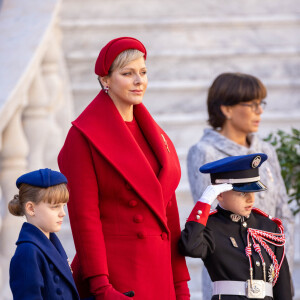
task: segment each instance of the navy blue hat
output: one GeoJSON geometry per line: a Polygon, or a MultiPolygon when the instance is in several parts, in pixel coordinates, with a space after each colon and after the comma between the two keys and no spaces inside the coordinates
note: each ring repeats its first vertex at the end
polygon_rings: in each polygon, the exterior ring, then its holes
{"type": "Polygon", "coordinates": [[[45,169],[41,169],[27,173],[21,176],[17,179],[16,184],[17,188],[20,188],[21,183],[25,183],[33,186],[45,188],[63,183],[67,183],[67,179],[66,178],[62,173],[46,168],[45,169]]]}
{"type": "Polygon", "coordinates": [[[241,192],[256,192],[266,190],[267,188],[260,180],[259,172],[259,168],[263,162],[267,159],[267,155],[263,153],[256,153],[254,154],[238,156],[232,156],[209,163],[202,166],[199,170],[203,173],[210,173],[211,179],[211,183],[214,184],[229,183],[233,185],[233,190],[241,192]]]}

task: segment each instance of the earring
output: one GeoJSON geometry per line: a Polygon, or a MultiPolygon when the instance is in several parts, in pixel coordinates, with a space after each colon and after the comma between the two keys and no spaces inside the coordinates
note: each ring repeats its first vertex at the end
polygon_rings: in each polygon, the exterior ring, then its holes
{"type": "Polygon", "coordinates": [[[109,87],[108,86],[104,87],[105,94],[106,92],[108,94],[109,87]]]}

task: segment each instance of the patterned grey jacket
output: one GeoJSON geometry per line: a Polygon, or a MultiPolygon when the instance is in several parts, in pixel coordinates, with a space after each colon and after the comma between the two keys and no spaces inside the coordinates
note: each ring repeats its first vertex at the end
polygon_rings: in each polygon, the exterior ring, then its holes
{"type": "Polygon", "coordinates": [[[205,129],[204,134],[200,141],[190,148],[187,159],[188,175],[192,195],[195,203],[199,199],[205,189],[210,183],[210,174],[203,174],[199,172],[199,167],[206,163],[220,159],[228,156],[241,155],[245,155],[253,153],[264,153],[268,155],[268,160],[261,165],[260,172],[261,181],[267,186],[268,190],[255,194],[255,206],[270,215],[281,219],[285,228],[286,242],[286,254],[289,264],[291,273],[293,270],[293,264],[294,248],[293,244],[294,226],[294,219],[291,211],[288,205],[288,198],[283,180],[281,174],[280,167],[275,149],[268,143],[263,141],[253,134],[248,137],[251,144],[249,148],[240,145],[228,139],[213,129],[205,129]]]}

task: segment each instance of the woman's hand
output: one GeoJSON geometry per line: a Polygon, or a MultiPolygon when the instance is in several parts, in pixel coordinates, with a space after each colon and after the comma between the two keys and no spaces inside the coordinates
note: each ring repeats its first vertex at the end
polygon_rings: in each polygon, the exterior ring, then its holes
{"type": "Polygon", "coordinates": [[[207,187],[198,201],[211,205],[218,195],[224,192],[232,190],[233,188],[232,184],[224,183],[225,184],[214,185],[210,185],[207,187]]]}
{"type": "Polygon", "coordinates": [[[105,275],[98,275],[100,276],[91,277],[89,280],[91,294],[95,295],[95,300],[125,300],[129,298],[127,297],[133,297],[135,292],[131,291],[127,292],[123,294],[115,289],[110,283],[107,276],[105,275]]]}
{"type": "Polygon", "coordinates": [[[102,294],[95,295],[95,300],[125,300],[129,298],[127,297],[134,297],[134,292],[132,291],[127,292],[123,294],[114,289],[112,286],[111,286],[101,293],[102,294]]]}

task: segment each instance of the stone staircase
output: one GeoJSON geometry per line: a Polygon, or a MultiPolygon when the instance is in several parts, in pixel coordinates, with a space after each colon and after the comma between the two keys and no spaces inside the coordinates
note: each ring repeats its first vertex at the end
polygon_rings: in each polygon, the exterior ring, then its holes
{"type": "MultiPolygon", "coordinates": [[[[95,60],[102,46],[112,39],[121,36],[132,36],[141,40],[146,46],[148,53],[147,61],[149,85],[144,99],[144,103],[157,121],[172,139],[177,149],[182,168],[182,179],[177,192],[182,226],[193,205],[188,185],[186,167],[186,157],[189,147],[198,141],[206,124],[206,95],[209,84],[220,72],[233,71],[249,73],[259,77],[266,84],[268,91],[268,106],[263,118],[260,134],[264,136],[278,129],[289,130],[291,126],[300,128],[300,7],[297,0],[288,0],[284,2],[276,0],[252,1],[229,0],[222,3],[215,0],[206,1],[178,0],[152,1],[138,0],[134,2],[127,0],[84,0],[62,0],[61,24],[64,36],[64,49],[72,85],[76,117],[99,91],[99,85],[93,72],[95,60]]],[[[201,282],[200,269],[202,264],[199,260],[187,259],[192,279],[190,285],[193,300],[201,299],[201,282]]],[[[300,299],[300,290],[298,290],[296,299],[300,299]]],[[[68,245],[71,254],[72,241],[68,245]]],[[[299,283],[295,288],[300,289],[299,283]]]]}

